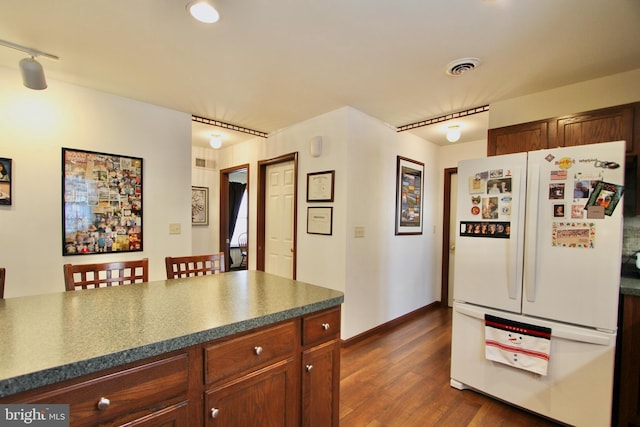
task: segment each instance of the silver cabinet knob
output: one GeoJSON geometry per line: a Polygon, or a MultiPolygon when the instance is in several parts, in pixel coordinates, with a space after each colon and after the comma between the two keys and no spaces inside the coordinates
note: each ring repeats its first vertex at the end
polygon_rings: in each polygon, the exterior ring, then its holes
{"type": "Polygon", "coordinates": [[[325,331],[330,329],[330,324],[328,323],[323,323],[322,325],[322,329],[325,330],[325,331]]]}
{"type": "Polygon", "coordinates": [[[255,355],[259,355],[263,352],[263,348],[260,346],[256,346],[255,348],[254,346],[254,351],[255,355]]]}
{"type": "Polygon", "coordinates": [[[217,417],[219,414],[219,409],[217,408],[212,408],[210,414],[212,419],[213,418],[217,418],[217,417]]]}
{"type": "Polygon", "coordinates": [[[110,401],[109,399],[105,397],[101,397],[98,402],[97,405],[98,410],[102,411],[107,409],[110,405],[110,401]]]}
{"type": "Polygon", "coordinates": [[[305,367],[306,372],[311,372],[313,368],[313,365],[311,364],[307,364],[305,367]]]}

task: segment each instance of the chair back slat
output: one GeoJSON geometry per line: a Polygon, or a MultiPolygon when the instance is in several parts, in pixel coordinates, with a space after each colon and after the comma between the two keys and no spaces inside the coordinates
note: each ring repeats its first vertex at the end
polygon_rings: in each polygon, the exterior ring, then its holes
{"type": "Polygon", "coordinates": [[[220,252],[215,254],[178,257],[166,257],[165,259],[167,278],[170,279],[197,276],[221,273],[225,272],[224,253],[220,252]]]}
{"type": "Polygon", "coordinates": [[[2,299],[4,298],[5,278],[5,272],[6,274],[5,268],[0,268],[0,299],[2,299]]]}
{"type": "Polygon", "coordinates": [[[138,260],[80,265],[64,264],[64,270],[65,287],[67,291],[79,289],[87,289],[112,286],[126,285],[145,282],[148,282],[148,258],[138,260]]]}

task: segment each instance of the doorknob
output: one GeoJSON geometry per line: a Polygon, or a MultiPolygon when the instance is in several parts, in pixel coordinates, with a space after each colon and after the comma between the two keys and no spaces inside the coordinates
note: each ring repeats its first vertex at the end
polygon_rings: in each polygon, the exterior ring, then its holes
{"type": "Polygon", "coordinates": [[[450,247],[450,251],[454,251],[455,249],[455,244],[451,244],[450,247]]]}
{"type": "Polygon", "coordinates": [[[291,248],[290,251],[292,254],[294,252],[293,248],[291,248]]]}

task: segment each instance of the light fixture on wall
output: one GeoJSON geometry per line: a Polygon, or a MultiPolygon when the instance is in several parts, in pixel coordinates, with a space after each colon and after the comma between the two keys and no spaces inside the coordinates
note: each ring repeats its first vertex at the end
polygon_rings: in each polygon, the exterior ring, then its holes
{"type": "Polygon", "coordinates": [[[24,86],[31,89],[38,90],[42,90],[47,88],[47,85],[42,65],[34,58],[41,56],[56,60],[60,57],[34,49],[22,46],[8,41],[0,40],[0,45],[25,52],[29,54],[31,58],[25,58],[20,61],[19,64],[24,86]]]}
{"type": "Polygon", "coordinates": [[[322,136],[316,136],[310,139],[310,153],[312,157],[320,157],[322,153],[322,149],[323,141],[322,136]]]}
{"type": "Polygon", "coordinates": [[[201,22],[206,23],[214,23],[218,21],[220,17],[219,13],[213,5],[209,0],[191,0],[187,2],[186,7],[187,11],[191,14],[192,17],[201,22]]]}
{"type": "Polygon", "coordinates": [[[215,149],[217,149],[221,148],[222,144],[222,139],[221,135],[217,134],[211,134],[210,141],[210,146],[215,149]]]}
{"type": "Polygon", "coordinates": [[[460,126],[456,125],[452,125],[447,128],[447,130],[446,137],[449,142],[457,142],[460,138],[461,137],[460,126]]]}

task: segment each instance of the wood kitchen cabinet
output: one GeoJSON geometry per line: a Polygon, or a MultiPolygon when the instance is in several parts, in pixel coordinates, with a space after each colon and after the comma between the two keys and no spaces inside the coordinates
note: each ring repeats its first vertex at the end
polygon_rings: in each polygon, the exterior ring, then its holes
{"type": "Polygon", "coordinates": [[[564,116],[559,118],[549,119],[549,148],[564,147],[622,140],[627,141],[626,150],[627,154],[636,153],[634,139],[634,104],[624,105],[564,116]]]}
{"type": "Polygon", "coordinates": [[[548,148],[548,124],[545,120],[509,126],[500,128],[488,129],[488,135],[487,152],[488,156],[493,156],[527,151],[531,151],[548,148]]]}
{"type": "Polygon", "coordinates": [[[559,147],[565,147],[622,140],[626,140],[626,168],[625,181],[627,185],[625,193],[625,215],[640,215],[640,188],[637,184],[638,178],[638,158],[640,154],[640,102],[584,112],[532,122],[492,129],[488,129],[487,155],[492,156],[559,147]]]}
{"type": "Polygon", "coordinates": [[[274,364],[261,370],[254,372],[212,388],[205,393],[205,426],[243,426],[292,427],[298,425],[298,409],[296,387],[297,371],[293,359],[289,359],[274,364]]]}
{"type": "Polygon", "coordinates": [[[119,367],[21,393],[0,399],[0,403],[70,404],[71,426],[93,425],[162,427],[229,426],[293,427],[298,426],[338,426],[339,414],[340,342],[340,305],[270,325],[258,328],[119,367]]]}
{"type": "Polygon", "coordinates": [[[339,426],[339,420],[340,343],[340,308],[330,310],[303,318],[302,390],[302,426],[316,427],[339,426]]]}
{"type": "Polygon", "coordinates": [[[4,400],[3,403],[64,404],[70,404],[70,426],[114,425],[159,425],[188,426],[187,414],[188,410],[187,394],[189,370],[189,355],[185,352],[170,355],[164,358],[130,366],[117,371],[104,373],[36,390],[4,400]]]}
{"type": "Polygon", "coordinates": [[[238,337],[210,343],[204,347],[204,367],[206,388],[205,407],[205,426],[225,426],[234,425],[245,426],[255,425],[279,427],[297,426],[299,418],[299,404],[292,404],[291,397],[299,394],[297,368],[300,319],[289,321],[238,337]]]}
{"type": "Polygon", "coordinates": [[[640,343],[640,296],[624,295],[622,301],[622,319],[619,331],[621,342],[619,350],[620,356],[620,379],[618,403],[618,427],[640,427],[640,347],[637,343],[640,343]]]}

